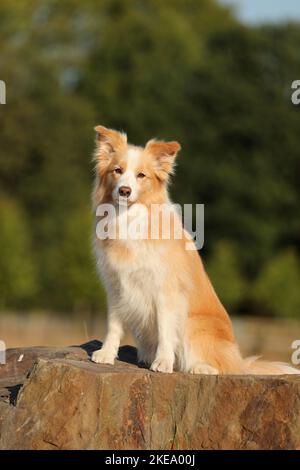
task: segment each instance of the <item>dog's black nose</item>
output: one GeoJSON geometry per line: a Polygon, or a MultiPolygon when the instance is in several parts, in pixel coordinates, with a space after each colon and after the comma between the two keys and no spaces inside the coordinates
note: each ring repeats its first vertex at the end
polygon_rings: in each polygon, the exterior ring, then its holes
{"type": "Polygon", "coordinates": [[[121,186],[119,189],[119,194],[120,196],[128,198],[130,196],[131,192],[131,188],[126,186],[121,186]]]}

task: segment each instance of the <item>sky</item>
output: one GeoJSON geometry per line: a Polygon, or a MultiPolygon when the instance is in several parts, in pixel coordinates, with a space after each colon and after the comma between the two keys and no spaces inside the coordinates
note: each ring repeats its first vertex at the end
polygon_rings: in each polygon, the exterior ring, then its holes
{"type": "Polygon", "coordinates": [[[290,20],[295,20],[300,21],[300,0],[218,0],[224,4],[233,4],[237,6],[238,16],[243,20],[250,23],[272,22],[276,22],[290,20]]]}

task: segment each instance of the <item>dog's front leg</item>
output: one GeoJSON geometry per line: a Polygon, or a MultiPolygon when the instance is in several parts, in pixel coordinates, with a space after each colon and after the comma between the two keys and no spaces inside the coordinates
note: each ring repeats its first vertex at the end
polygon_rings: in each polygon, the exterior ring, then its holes
{"type": "Polygon", "coordinates": [[[163,300],[158,303],[157,314],[158,340],[158,345],[155,358],[150,368],[154,371],[169,373],[173,372],[175,357],[175,352],[177,333],[177,323],[176,312],[163,300]]]}
{"type": "Polygon", "coordinates": [[[121,322],[117,315],[109,312],[108,319],[108,329],[106,337],[101,349],[94,352],[92,356],[92,361],[99,363],[114,364],[114,361],[117,356],[120,343],[123,333],[123,327],[121,322]]]}

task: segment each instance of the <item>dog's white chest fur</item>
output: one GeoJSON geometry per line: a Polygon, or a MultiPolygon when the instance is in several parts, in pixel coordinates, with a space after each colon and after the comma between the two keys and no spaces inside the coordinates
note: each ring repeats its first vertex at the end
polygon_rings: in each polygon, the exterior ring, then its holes
{"type": "Polygon", "coordinates": [[[134,241],[124,241],[124,246],[130,251],[129,258],[123,260],[113,256],[106,252],[101,250],[97,250],[98,267],[106,287],[108,296],[108,303],[112,311],[121,318],[124,325],[131,331],[139,345],[139,356],[141,360],[146,360],[145,353],[148,361],[154,356],[157,348],[158,337],[156,316],[157,310],[158,294],[164,281],[166,274],[166,270],[161,259],[161,253],[146,241],[140,240],[134,241]]]}

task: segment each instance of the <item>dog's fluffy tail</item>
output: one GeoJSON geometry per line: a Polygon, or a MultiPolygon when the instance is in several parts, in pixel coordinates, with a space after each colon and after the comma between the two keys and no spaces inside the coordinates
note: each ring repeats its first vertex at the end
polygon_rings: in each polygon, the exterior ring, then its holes
{"type": "Polygon", "coordinates": [[[244,362],[245,370],[245,374],[266,375],[275,375],[296,374],[300,374],[300,370],[288,365],[288,364],[280,362],[271,362],[260,360],[259,356],[253,356],[245,359],[244,362]]]}

